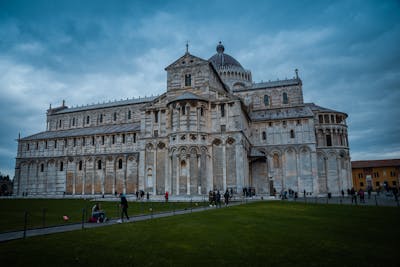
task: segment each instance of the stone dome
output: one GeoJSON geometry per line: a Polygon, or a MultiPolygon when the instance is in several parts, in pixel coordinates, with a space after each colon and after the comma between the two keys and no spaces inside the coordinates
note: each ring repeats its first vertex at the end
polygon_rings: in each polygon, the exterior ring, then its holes
{"type": "Polygon", "coordinates": [[[216,48],[217,53],[210,58],[209,61],[213,63],[216,68],[216,69],[227,68],[238,68],[243,69],[242,65],[235,59],[231,56],[225,53],[224,52],[225,48],[220,41],[216,48]]]}

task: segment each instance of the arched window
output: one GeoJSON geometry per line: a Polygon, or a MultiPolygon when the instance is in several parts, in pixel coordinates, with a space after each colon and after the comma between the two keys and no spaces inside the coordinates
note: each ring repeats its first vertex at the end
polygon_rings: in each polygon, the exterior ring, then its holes
{"type": "Polygon", "coordinates": [[[54,143],[54,148],[57,148],[57,140],[55,140],[54,143]]]}
{"type": "Polygon", "coordinates": [[[112,144],[115,144],[115,135],[112,135],[112,144]]]}
{"type": "Polygon", "coordinates": [[[92,146],[96,145],[95,144],[95,138],[96,137],[92,136],[92,146]]]}
{"type": "Polygon", "coordinates": [[[82,146],[85,146],[85,137],[83,137],[82,140],[82,146]]]}
{"type": "Polygon", "coordinates": [[[102,164],[101,160],[98,160],[98,169],[102,169],[102,164]]]}
{"type": "Polygon", "coordinates": [[[288,104],[288,96],[286,92],[284,92],[282,96],[283,96],[283,104],[288,104]]]}
{"type": "Polygon", "coordinates": [[[264,104],[265,106],[269,106],[269,96],[268,95],[264,95],[264,104]]]}
{"type": "Polygon", "coordinates": [[[200,109],[200,116],[204,116],[204,110],[202,106],[200,109]]]}
{"type": "Polygon", "coordinates": [[[121,169],[122,169],[123,164],[122,159],[119,159],[118,164],[118,168],[121,169]]]}
{"type": "Polygon", "coordinates": [[[100,114],[99,120],[101,124],[103,121],[103,114],[100,114]]]}
{"type": "Polygon", "coordinates": [[[73,118],[72,121],[72,126],[75,126],[75,118],[73,118]]]}
{"type": "Polygon", "coordinates": [[[115,111],[113,115],[113,120],[116,121],[117,119],[117,113],[115,111]]]}
{"type": "Polygon", "coordinates": [[[125,134],[122,134],[122,143],[125,143],[125,134]]]}
{"type": "Polygon", "coordinates": [[[82,168],[82,164],[83,165],[82,161],[79,161],[79,165],[78,168],[81,172],[82,168]]]}
{"type": "Polygon", "coordinates": [[[130,121],[131,117],[131,110],[129,110],[128,113],[128,118],[130,121]]]}
{"type": "Polygon", "coordinates": [[[89,124],[90,122],[90,116],[87,116],[86,120],[86,124],[89,124]]]}
{"type": "Polygon", "coordinates": [[[264,130],[262,133],[262,140],[266,140],[266,133],[264,130]]]}
{"type": "Polygon", "coordinates": [[[60,171],[63,171],[63,162],[60,162],[60,171]]]}
{"type": "Polygon", "coordinates": [[[191,86],[191,74],[186,74],[185,77],[185,86],[191,86]]]}
{"type": "Polygon", "coordinates": [[[42,162],[40,169],[41,172],[44,172],[44,164],[42,162]]]}
{"type": "Polygon", "coordinates": [[[295,135],[294,130],[290,130],[290,138],[295,138],[295,135]]]}
{"type": "Polygon", "coordinates": [[[279,164],[280,166],[279,161],[279,156],[278,154],[274,154],[273,159],[273,167],[275,168],[279,168],[279,164]]]}
{"type": "Polygon", "coordinates": [[[186,113],[186,107],[184,104],[181,108],[182,112],[182,115],[185,115],[186,113]]]}

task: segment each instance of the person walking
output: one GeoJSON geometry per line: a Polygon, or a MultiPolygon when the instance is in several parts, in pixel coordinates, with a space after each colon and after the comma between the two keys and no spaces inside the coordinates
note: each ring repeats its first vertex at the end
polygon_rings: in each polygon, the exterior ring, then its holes
{"type": "Polygon", "coordinates": [[[166,204],[168,202],[169,194],[167,190],[165,194],[165,198],[166,204]]]}
{"type": "Polygon", "coordinates": [[[224,195],[225,202],[225,206],[227,206],[229,202],[229,199],[230,195],[228,189],[227,189],[224,195]]]}
{"type": "Polygon", "coordinates": [[[125,195],[121,193],[120,196],[120,202],[121,212],[121,216],[120,220],[116,221],[119,223],[122,223],[123,221],[123,216],[125,215],[127,219],[127,221],[129,221],[129,217],[127,211],[128,207],[128,203],[125,195]]]}
{"type": "Polygon", "coordinates": [[[216,197],[217,207],[219,207],[220,209],[221,205],[221,195],[219,190],[218,189],[216,197]]]}

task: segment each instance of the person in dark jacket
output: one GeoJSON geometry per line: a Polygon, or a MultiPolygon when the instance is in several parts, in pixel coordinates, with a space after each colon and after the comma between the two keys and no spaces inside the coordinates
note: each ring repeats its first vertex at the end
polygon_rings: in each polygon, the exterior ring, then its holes
{"type": "Polygon", "coordinates": [[[228,204],[230,195],[228,189],[227,189],[224,195],[225,202],[225,206],[229,205],[228,204]]]}
{"type": "Polygon", "coordinates": [[[128,207],[128,203],[125,195],[121,193],[120,196],[121,202],[120,200],[121,214],[121,219],[117,221],[120,223],[124,222],[123,221],[123,216],[125,215],[128,221],[129,221],[129,217],[127,211],[128,207]]]}

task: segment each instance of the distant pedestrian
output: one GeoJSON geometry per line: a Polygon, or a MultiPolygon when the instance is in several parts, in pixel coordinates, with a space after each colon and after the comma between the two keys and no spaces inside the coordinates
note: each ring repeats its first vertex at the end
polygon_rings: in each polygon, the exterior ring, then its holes
{"type": "Polygon", "coordinates": [[[225,202],[225,206],[227,206],[229,202],[229,199],[230,195],[228,191],[227,189],[224,195],[225,202]]]}
{"type": "Polygon", "coordinates": [[[209,192],[209,206],[211,207],[213,204],[213,194],[211,190],[209,192]]]}
{"type": "Polygon", "coordinates": [[[121,216],[120,220],[117,221],[120,223],[124,222],[123,221],[123,215],[124,217],[124,214],[129,222],[129,217],[127,211],[128,207],[128,203],[125,195],[121,193],[120,194],[120,202],[121,212],[121,216]]]}
{"type": "Polygon", "coordinates": [[[345,195],[343,188],[341,191],[342,198],[344,198],[344,193],[345,195]]]}
{"type": "Polygon", "coordinates": [[[168,202],[169,194],[167,190],[165,193],[165,201],[168,202]]]}
{"type": "Polygon", "coordinates": [[[214,190],[212,193],[212,200],[213,206],[216,206],[216,194],[214,190]]]}
{"type": "Polygon", "coordinates": [[[139,197],[139,193],[140,192],[136,191],[136,199],[140,198],[139,197]]]}
{"type": "Polygon", "coordinates": [[[306,190],[304,190],[303,193],[304,199],[306,196],[306,190]]]}
{"type": "Polygon", "coordinates": [[[372,191],[371,187],[369,187],[367,193],[368,191],[368,199],[372,198],[371,197],[371,191],[372,191]]]}
{"type": "Polygon", "coordinates": [[[360,203],[365,203],[364,192],[360,187],[360,191],[359,189],[358,194],[360,199],[360,203]]]}
{"type": "Polygon", "coordinates": [[[218,189],[216,196],[216,202],[218,207],[221,207],[221,195],[219,190],[218,189]]]}
{"type": "Polygon", "coordinates": [[[357,203],[357,196],[355,191],[353,187],[350,191],[351,198],[352,204],[354,201],[356,205],[357,203]]]}
{"type": "Polygon", "coordinates": [[[146,195],[147,199],[148,201],[150,196],[149,193],[148,191],[146,195]]]}

